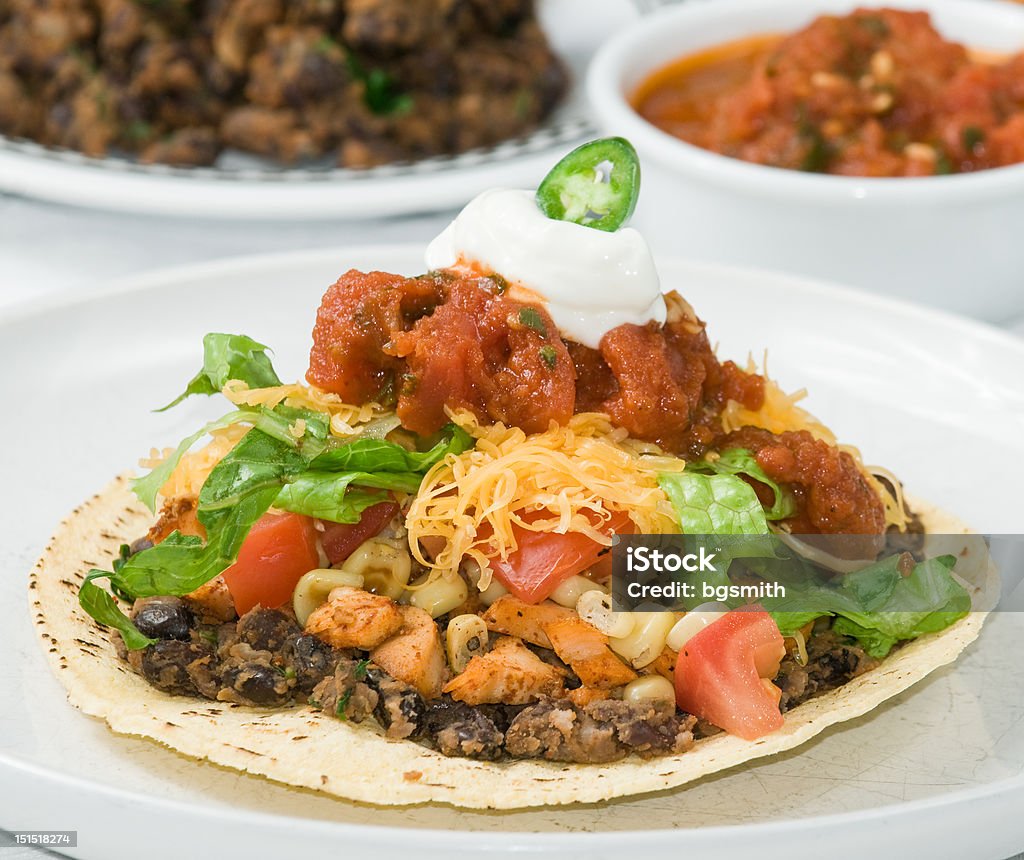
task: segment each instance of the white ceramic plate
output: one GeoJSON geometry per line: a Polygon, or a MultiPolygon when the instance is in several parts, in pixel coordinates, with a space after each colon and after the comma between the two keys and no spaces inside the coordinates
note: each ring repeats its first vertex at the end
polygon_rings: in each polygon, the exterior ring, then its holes
{"type": "MultiPolygon", "coordinates": [[[[601,805],[501,814],[423,807],[395,810],[346,803],[181,757],[151,742],[114,736],[102,724],[73,710],[47,667],[31,629],[26,598],[27,573],[55,525],[69,510],[155,445],[172,444],[219,408],[215,402],[194,400],[163,416],[147,411],[177,393],[200,361],[200,337],[208,330],[244,331],[273,346],[283,379],[302,375],[316,305],[323,289],[350,266],[414,273],[422,268],[420,247],[400,247],[248,258],[134,278],[99,293],[56,298],[0,317],[0,385],[4,491],[0,498],[0,690],[0,828],[78,829],[80,856],[113,860],[212,857],[348,856],[447,858],[458,854],[617,858],[628,852],[648,858],[680,858],[712,851],[717,860],[752,856],[768,860],[826,854],[832,860],[878,856],[1005,858],[1024,847],[1024,664],[1021,655],[1024,615],[995,616],[961,661],[860,720],[836,728],[792,753],[712,777],[683,790],[601,805]]],[[[786,277],[667,261],[660,266],[664,284],[681,290],[710,323],[722,355],[740,358],[769,349],[770,369],[786,386],[808,385],[811,407],[872,461],[889,464],[918,494],[937,500],[980,530],[1005,533],[1020,528],[1019,491],[1024,482],[1024,343],[993,329],[908,305],[786,277]]]]}
{"type": "Polygon", "coordinates": [[[389,165],[366,170],[278,168],[251,157],[238,155],[220,159],[218,167],[182,169],[159,165],[141,165],[124,158],[96,159],[65,150],[48,149],[37,144],[0,138],[0,190],[72,205],[156,214],[211,218],[276,219],[361,218],[443,210],[459,206],[484,189],[497,186],[533,187],[556,160],[593,131],[580,86],[587,61],[605,39],[636,17],[640,8],[627,0],[603,0],[599,15],[587,0],[548,0],[539,4],[541,22],[555,50],[569,65],[574,82],[568,99],[542,128],[525,138],[454,157],[434,158],[407,165],[389,165]]]}

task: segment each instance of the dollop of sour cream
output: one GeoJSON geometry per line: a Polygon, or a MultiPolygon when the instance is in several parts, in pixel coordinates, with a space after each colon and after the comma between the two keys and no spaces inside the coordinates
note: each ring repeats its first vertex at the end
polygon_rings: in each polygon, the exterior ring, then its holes
{"type": "Polygon", "coordinates": [[[602,337],[610,330],[625,323],[643,325],[652,320],[662,324],[666,319],[666,308],[653,258],[647,243],[637,230],[630,228],[607,232],[565,221],[548,219],[537,206],[531,191],[494,188],[475,197],[427,248],[426,265],[431,270],[467,266],[501,275],[515,287],[523,288],[544,305],[564,337],[596,349],[602,337]]]}

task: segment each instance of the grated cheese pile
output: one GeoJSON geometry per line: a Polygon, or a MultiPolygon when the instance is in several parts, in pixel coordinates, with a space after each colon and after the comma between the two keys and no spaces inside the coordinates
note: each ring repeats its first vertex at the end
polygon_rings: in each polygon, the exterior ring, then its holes
{"type": "Polygon", "coordinates": [[[553,424],[546,432],[528,435],[518,428],[499,424],[483,426],[468,411],[451,414],[452,419],[477,439],[476,447],[436,465],[425,477],[406,517],[411,550],[420,563],[439,572],[455,571],[465,558],[475,560],[482,570],[479,588],[486,589],[490,579],[487,557],[506,557],[517,548],[513,525],[532,531],[584,534],[603,545],[611,545],[611,538],[600,530],[613,511],[627,511],[640,533],[674,533],[678,528],[669,501],[656,482],[658,472],[683,470],[684,461],[664,454],[655,446],[629,439],[625,430],[614,428],[605,414],[587,413],[575,415],[566,427],[553,424]],[[432,561],[424,556],[422,546],[440,546],[444,547],[432,561]]]}
{"type": "MultiPolygon", "coordinates": [[[[750,410],[741,403],[733,400],[728,400],[721,416],[724,432],[731,432],[746,426],[760,427],[776,434],[788,431],[806,430],[815,438],[834,445],[837,439],[830,430],[809,412],[796,405],[807,396],[806,388],[790,393],[784,392],[779,385],[768,377],[765,370],[764,377],[764,402],[759,410],[750,410]]],[[[746,369],[748,373],[757,373],[756,365],[750,360],[746,369]]]]}
{"type": "Polygon", "coordinates": [[[290,407],[311,410],[329,414],[331,431],[334,436],[350,436],[359,432],[358,425],[366,423],[385,412],[384,407],[374,401],[357,407],[344,402],[336,395],[311,386],[300,384],[290,384],[258,389],[249,389],[245,383],[237,380],[229,380],[221,391],[234,405],[263,406],[273,408],[283,402],[290,407]]]}
{"type": "MultiPolygon", "coordinates": [[[[159,492],[166,499],[184,497],[197,497],[209,474],[217,464],[241,439],[250,428],[245,425],[233,425],[211,432],[211,441],[200,449],[186,453],[159,492]]],[[[149,458],[140,459],[140,466],[147,469],[157,468],[175,449],[167,448],[162,451],[152,450],[149,458]]]]}

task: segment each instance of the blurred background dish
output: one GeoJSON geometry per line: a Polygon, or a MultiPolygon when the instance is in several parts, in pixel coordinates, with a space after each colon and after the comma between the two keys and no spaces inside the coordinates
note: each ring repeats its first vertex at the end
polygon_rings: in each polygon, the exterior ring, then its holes
{"type": "Polygon", "coordinates": [[[250,153],[284,166],[323,160],[328,165],[361,168],[464,152],[527,134],[547,118],[566,93],[569,75],[538,24],[533,1],[363,0],[283,3],[279,0],[139,3],[129,0],[72,3],[24,2],[0,6],[0,130],[10,136],[100,157],[122,154],[146,163],[209,167],[228,148],[250,153]]]}
{"type": "MultiPolygon", "coordinates": [[[[615,37],[598,52],[588,75],[588,96],[604,130],[631,138],[645,161],[644,201],[635,220],[656,248],[701,259],[750,264],[820,276],[994,320],[1024,311],[1024,249],[1014,227],[1024,215],[1024,165],[1019,164],[1022,116],[1019,74],[975,61],[928,30],[927,21],[895,13],[861,14],[850,23],[859,39],[843,38],[843,25],[831,21],[790,42],[779,66],[778,43],[753,38],[797,32],[822,14],[845,15],[864,4],[850,0],[721,0],[661,11],[615,37]],[[675,67],[704,113],[686,116],[686,104],[667,105],[647,81],[667,65],[716,47],[717,76],[694,77],[695,62],[675,67]],[[795,114],[787,120],[774,107],[788,98],[795,114]],[[643,112],[671,131],[660,129],[637,113],[638,91],[643,112]],[[992,102],[1001,105],[998,119],[985,114],[992,102]],[[938,105],[947,102],[957,107],[940,116],[938,105]],[[836,64],[828,54],[832,46],[843,55],[836,64]],[[930,63],[931,78],[920,73],[924,62],[930,63]],[[836,84],[828,95],[815,91],[836,84]]],[[[1024,10],[1012,4],[982,0],[897,0],[883,6],[927,12],[941,36],[967,46],[987,61],[1024,50],[1024,10]]]]}
{"type": "Polygon", "coordinates": [[[78,205],[165,214],[245,218],[369,217],[454,208],[487,186],[527,184],[591,129],[579,85],[587,61],[602,41],[640,14],[629,0],[610,0],[596,16],[584,0],[538,0],[501,0],[416,0],[375,0],[279,3],[274,0],[159,4],[106,0],[97,4],[0,4],[0,132],[0,190],[78,205]]]}

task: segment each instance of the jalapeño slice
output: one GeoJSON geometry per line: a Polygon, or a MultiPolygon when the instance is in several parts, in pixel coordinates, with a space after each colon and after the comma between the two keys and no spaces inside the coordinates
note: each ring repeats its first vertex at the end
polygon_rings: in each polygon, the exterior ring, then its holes
{"type": "Polygon", "coordinates": [[[640,177],[639,158],[633,146],[625,138],[613,137],[595,140],[582,145],[561,159],[542,181],[536,193],[536,201],[542,212],[551,219],[562,220],[610,232],[618,229],[632,216],[639,193],[640,177]]]}

